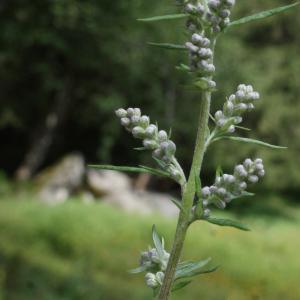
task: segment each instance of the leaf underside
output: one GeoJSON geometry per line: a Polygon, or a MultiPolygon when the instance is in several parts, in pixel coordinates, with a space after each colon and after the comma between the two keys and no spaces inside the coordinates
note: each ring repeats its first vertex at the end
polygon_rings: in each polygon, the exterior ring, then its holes
{"type": "Polygon", "coordinates": [[[164,251],[162,242],[159,237],[157,233],[155,225],[153,225],[152,230],[152,236],[153,242],[158,254],[159,258],[162,259],[164,258],[164,251]]]}
{"type": "Polygon", "coordinates": [[[250,229],[248,226],[241,223],[240,222],[228,219],[217,218],[209,217],[207,218],[205,218],[206,221],[215,225],[221,226],[232,227],[245,231],[250,231],[250,229]]]}
{"type": "Polygon", "coordinates": [[[297,2],[290,5],[279,7],[273,9],[267,10],[261,12],[250,16],[244,17],[235,21],[231,22],[228,27],[238,26],[239,25],[244,24],[258,20],[273,16],[284,12],[298,5],[300,2],[297,2]]]}

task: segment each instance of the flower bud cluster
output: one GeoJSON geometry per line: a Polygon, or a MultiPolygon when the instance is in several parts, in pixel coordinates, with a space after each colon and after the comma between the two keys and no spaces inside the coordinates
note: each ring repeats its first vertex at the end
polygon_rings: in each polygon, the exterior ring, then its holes
{"type": "MultiPolygon", "coordinates": [[[[213,54],[212,50],[210,48],[210,40],[203,35],[197,33],[193,33],[191,38],[191,42],[187,42],[185,45],[189,52],[190,67],[192,71],[196,71],[201,74],[202,77],[208,77],[213,75],[215,71],[215,67],[212,62],[212,58],[213,54]]],[[[210,84],[213,87],[215,87],[215,84],[212,80],[210,84]]]]}
{"type": "Polygon", "coordinates": [[[145,280],[148,287],[153,288],[157,288],[155,287],[161,286],[164,278],[164,273],[167,267],[168,262],[170,255],[169,253],[164,250],[163,251],[163,257],[160,258],[157,252],[156,248],[153,248],[141,253],[141,258],[140,265],[146,269],[144,270],[148,271],[145,276],[145,280]]]}
{"type": "Polygon", "coordinates": [[[241,116],[244,112],[253,110],[255,101],[259,100],[260,96],[258,92],[254,91],[251,85],[240,84],[242,85],[239,85],[236,93],[231,95],[224,104],[223,111],[220,110],[215,113],[215,119],[217,127],[223,131],[231,133],[235,132],[235,126],[242,122],[242,118],[241,116]]]}
{"type": "Polygon", "coordinates": [[[221,209],[224,209],[231,200],[240,196],[244,193],[247,188],[248,183],[254,183],[258,182],[259,178],[263,177],[265,174],[263,163],[261,159],[257,159],[253,161],[248,158],[241,164],[235,167],[233,175],[225,174],[221,176],[216,177],[215,182],[212,186],[202,188],[202,196],[203,202],[204,216],[209,216],[210,212],[208,206],[212,204],[216,206],[221,209]]]}
{"type": "Polygon", "coordinates": [[[213,32],[218,33],[222,31],[225,27],[229,25],[230,21],[231,10],[235,3],[235,0],[209,0],[208,2],[208,6],[209,10],[206,14],[205,17],[207,21],[211,24],[213,32]]]}
{"type": "Polygon", "coordinates": [[[168,135],[166,131],[162,130],[158,130],[157,125],[150,123],[150,117],[141,114],[141,110],[138,108],[129,108],[126,110],[121,108],[116,111],[116,115],[120,118],[121,125],[125,127],[127,131],[131,132],[134,137],[143,140],[143,145],[146,150],[151,150],[154,158],[159,159],[163,163],[166,170],[172,177],[174,179],[179,182],[185,180],[181,170],[178,166],[173,164],[175,158],[176,146],[174,142],[170,140],[168,135]]]}

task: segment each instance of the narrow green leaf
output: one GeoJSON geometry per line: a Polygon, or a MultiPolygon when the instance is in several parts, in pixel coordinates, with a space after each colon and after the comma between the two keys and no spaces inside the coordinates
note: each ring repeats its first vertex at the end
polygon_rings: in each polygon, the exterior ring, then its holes
{"type": "Polygon", "coordinates": [[[159,176],[168,177],[169,177],[169,174],[166,172],[160,170],[147,167],[134,167],[124,166],[104,165],[89,165],[87,166],[93,168],[97,169],[108,170],[119,171],[137,173],[147,173],[159,176]]]}
{"type": "Polygon", "coordinates": [[[182,281],[178,283],[174,284],[171,291],[173,292],[181,289],[185,287],[191,283],[193,281],[191,280],[184,280],[186,281],[182,281]]]}
{"type": "Polygon", "coordinates": [[[247,131],[251,131],[251,129],[241,126],[235,125],[236,128],[247,131]]]}
{"type": "Polygon", "coordinates": [[[219,165],[216,170],[216,177],[218,177],[223,175],[223,171],[221,166],[219,165]]]}
{"type": "Polygon", "coordinates": [[[179,66],[176,66],[176,69],[181,71],[190,72],[190,67],[184,64],[180,64],[179,66]]]}
{"type": "Polygon", "coordinates": [[[148,45],[161,48],[169,50],[181,50],[185,51],[188,49],[185,46],[176,44],[168,43],[160,43],[148,42],[148,45]]]}
{"type": "Polygon", "coordinates": [[[153,168],[146,166],[140,165],[139,167],[148,171],[149,173],[154,174],[158,176],[167,177],[169,177],[169,173],[166,172],[158,169],[153,168]]]}
{"type": "Polygon", "coordinates": [[[176,205],[179,210],[183,209],[182,208],[182,204],[179,200],[172,198],[171,197],[171,201],[174,202],[172,203],[176,205]]]}
{"type": "Polygon", "coordinates": [[[246,192],[248,191],[243,191],[240,195],[236,196],[232,196],[230,199],[232,200],[244,197],[251,197],[256,195],[254,193],[246,192]]]}
{"type": "Polygon", "coordinates": [[[128,271],[130,274],[136,274],[146,271],[147,267],[145,266],[142,266],[138,267],[134,269],[132,269],[128,271]]]}
{"type": "Polygon", "coordinates": [[[163,259],[164,257],[164,249],[161,241],[157,233],[155,225],[153,225],[152,230],[152,236],[153,242],[158,254],[159,258],[163,259]]]}
{"type": "Polygon", "coordinates": [[[300,3],[298,2],[295,3],[290,5],[279,7],[269,10],[263,11],[259,13],[239,19],[230,23],[228,27],[236,26],[239,25],[251,22],[269,17],[273,16],[286,11],[298,5],[300,3]]]}
{"type": "Polygon", "coordinates": [[[209,259],[199,261],[197,262],[190,262],[182,264],[179,264],[176,269],[175,276],[175,280],[177,279],[190,277],[201,274],[203,272],[205,272],[201,269],[208,264],[211,260],[211,258],[207,258],[209,259]]]}
{"type": "Polygon", "coordinates": [[[132,149],[135,149],[133,150],[140,151],[144,151],[148,149],[144,147],[137,147],[132,149]]]}
{"type": "Polygon", "coordinates": [[[145,22],[155,22],[160,21],[171,20],[187,18],[190,15],[186,14],[172,14],[168,15],[157,16],[146,18],[142,18],[138,19],[138,21],[145,22]]]}
{"type": "Polygon", "coordinates": [[[246,143],[254,144],[270,148],[275,149],[287,149],[287,147],[280,146],[274,145],[264,142],[254,139],[240,137],[228,136],[224,136],[217,139],[216,140],[222,139],[226,139],[230,140],[235,141],[246,143]]]}
{"type": "Polygon", "coordinates": [[[209,217],[204,219],[205,220],[210,223],[220,226],[233,227],[242,230],[246,231],[250,231],[250,229],[245,225],[236,221],[228,219],[225,219],[209,217]]]}

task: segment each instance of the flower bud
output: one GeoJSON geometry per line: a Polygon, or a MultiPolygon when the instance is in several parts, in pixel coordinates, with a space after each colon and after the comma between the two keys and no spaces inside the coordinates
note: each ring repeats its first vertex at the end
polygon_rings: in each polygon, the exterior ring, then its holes
{"type": "Polygon", "coordinates": [[[185,43],[186,48],[187,48],[193,53],[197,53],[199,50],[199,48],[190,42],[186,42],[188,43],[185,43]]]}
{"type": "Polygon", "coordinates": [[[248,177],[248,181],[251,183],[257,183],[259,179],[258,176],[254,175],[252,175],[248,177]]]}
{"type": "Polygon", "coordinates": [[[129,118],[121,118],[121,124],[122,126],[127,127],[129,126],[131,122],[129,118]]]}
{"type": "Polygon", "coordinates": [[[131,117],[131,121],[132,125],[139,125],[140,119],[140,117],[136,115],[134,115],[131,117]]]}
{"type": "Polygon", "coordinates": [[[202,191],[202,195],[204,198],[208,198],[211,194],[209,187],[205,187],[200,191],[202,191]]]}
{"type": "Polygon", "coordinates": [[[145,128],[149,126],[150,121],[148,116],[143,115],[142,117],[141,115],[139,122],[141,127],[145,128]]]}
{"type": "Polygon", "coordinates": [[[167,141],[168,137],[168,135],[166,131],[162,130],[161,129],[158,133],[158,138],[159,142],[162,142],[167,141]]]}
{"type": "Polygon", "coordinates": [[[143,144],[146,149],[153,150],[157,148],[158,146],[157,144],[154,140],[146,139],[143,141],[143,144]]]}
{"type": "Polygon", "coordinates": [[[236,173],[239,177],[244,178],[248,176],[248,174],[243,165],[237,165],[235,168],[235,175],[236,173]]]}
{"type": "Polygon", "coordinates": [[[144,138],[145,136],[145,131],[142,127],[138,126],[137,126],[132,129],[132,133],[135,138],[144,138]]]}
{"type": "Polygon", "coordinates": [[[221,209],[225,209],[226,207],[226,203],[224,201],[220,200],[216,200],[214,203],[217,207],[221,209]]]}
{"type": "Polygon", "coordinates": [[[145,275],[146,285],[151,288],[155,288],[158,287],[159,284],[158,283],[156,277],[153,273],[148,273],[145,275]]]}
{"type": "Polygon", "coordinates": [[[163,155],[163,153],[161,149],[162,148],[158,148],[154,150],[152,154],[154,157],[161,159],[163,155]]]}
{"type": "Polygon", "coordinates": [[[242,190],[245,190],[247,187],[247,183],[246,182],[242,182],[239,184],[239,188],[242,190]]]}
{"type": "Polygon", "coordinates": [[[127,111],[125,109],[121,108],[115,111],[115,112],[117,116],[117,117],[122,118],[126,117],[127,115],[127,111]]]}
{"type": "Polygon", "coordinates": [[[222,118],[223,118],[223,112],[220,110],[216,112],[215,115],[215,119],[218,120],[222,118]]]}
{"type": "Polygon", "coordinates": [[[263,177],[265,175],[265,171],[263,170],[259,170],[258,173],[257,173],[259,177],[263,177]]]}
{"type": "Polygon", "coordinates": [[[128,117],[132,117],[134,114],[134,109],[132,108],[128,108],[127,111],[128,117]]]}
{"type": "Polygon", "coordinates": [[[210,213],[210,209],[205,209],[203,212],[203,216],[205,217],[209,217],[210,213]]]}
{"type": "Polygon", "coordinates": [[[236,126],[233,125],[229,126],[229,128],[227,130],[228,133],[234,133],[235,131],[235,127],[236,126]]]}
{"type": "Polygon", "coordinates": [[[229,17],[231,13],[230,10],[226,9],[224,9],[219,12],[219,16],[224,19],[229,17]]]}
{"type": "Polygon", "coordinates": [[[194,33],[191,38],[191,39],[194,44],[201,44],[203,40],[203,37],[200,35],[196,33],[194,33]]]}
{"type": "Polygon", "coordinates": [[[165,276],[163,272],[160,271],[156,273],[156,279],[159,284],[162,285],[163,281],[165,276]]]}
{"type": "Polygon", "coordinates": [[[156,135],[157,131],[157,126],[153,124],[150,124],[146,129],[145,134],[146,132],[147,137],[152,138],[156,135]]]}

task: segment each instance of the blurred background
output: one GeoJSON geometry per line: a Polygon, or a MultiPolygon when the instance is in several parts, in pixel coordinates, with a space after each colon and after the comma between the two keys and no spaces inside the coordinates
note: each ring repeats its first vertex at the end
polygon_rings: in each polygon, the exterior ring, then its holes
{"type": "MultiPolygon", "coordinates": [[[[45,0],[1,0],[0,6],[0,299],[11,300],[40,299],[44,300],[151,299],[151,292],[144,285],[142,276],[131,276],[126,271],[137,266],[139,253],[151,243],[151,227],[154,222],[170,247],[174,231],[177,212],[168,199],[179,195],[178,187],[165,179],[146,176],[130,176],[116,172],[91,170],[85,166],[89,163],[127,165],[154,165],[148,153],[132,150],[141,144],[123,130],[114,115],[114,110],[120,107],[139,107],[164,129],[172,128],[172,136],[178,147],[177,156],[186,171],[190,165],[196,126],[199,95],[188,86],[189,78],[175,69],[176,64],[186,63],[186,55],[179,51],[167,51],[148,46],[147,42],[183,43],[186,39],[181,20],[150,24],[137,23],[136,18],[176,12],[175,1],[45,0]]],[[[261,101],[253,113],[248,114],[243,125],[253,130],[249,132],[241,131],[240,136],[255,137],[270,143],[287,146],[288,150],[274,150],[227,141],[214,144],[204,161],[203,184],[212,183],[216,167],[221,166],[224,171],[231,172],[235,164],[247,157],[262,157],[268,174],[254,191],[258,196],[234,202],[223,215],[238,219],[250,225],[252,232],[245,233],[200,223],[193,225],[188,236],[183,256],[188,259],[213,258],[213,263],[221,266],[216,273],[201,277],[184,290],[170,297],[175,299],[300,299],[300,261],[298,251],[300,247],[300,199],[300,100],[300,64],[299,7],[285,14],[232,29],[219,39],[216,51],[217,82],[219,89],[214,95],[213,104],[214,111],[222,105],[226,96],[234,92],[239,83],[252,84],[261,94],[261,101]]],[[[247,1],[239,0],[235,8],[232,19],[275,7],[292,3],[284,0],[247,1]]]]}

